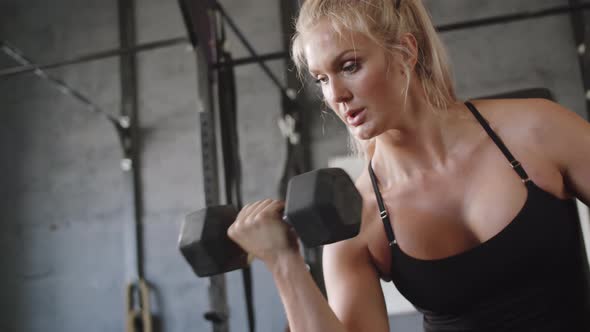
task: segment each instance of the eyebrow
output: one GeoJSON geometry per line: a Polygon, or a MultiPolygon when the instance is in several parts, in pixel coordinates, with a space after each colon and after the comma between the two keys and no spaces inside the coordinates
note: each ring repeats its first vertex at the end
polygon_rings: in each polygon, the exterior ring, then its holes
{"type": "MultiPolygon", "coordinates": [[[[348,49],[341,52],[330,61],[330,65],[329,66],[330,68],[334,68],[336,63],[341,60],[342,57],[346,54],[352,51],[356,53],[359,50],[354,48],[352,49],[348,49]]],[[[313,70],[310,67],[309,72],[313,77],[315,75],[313,70]]]]}

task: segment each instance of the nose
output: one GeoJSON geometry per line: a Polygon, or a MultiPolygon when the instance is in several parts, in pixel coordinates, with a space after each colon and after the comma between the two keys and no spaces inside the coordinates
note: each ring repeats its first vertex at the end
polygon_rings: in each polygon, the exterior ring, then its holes
{"type": "Polygon", "coordinates": [[[329,90],[327,96],[328,101],[333,104],[334,108],[338,106],[338,104],[343,104],[349,102],[352,98],[352,93],[344,83],[337,79],[333,79],[329,81],[329,86],[326,88],[329,90]]]}

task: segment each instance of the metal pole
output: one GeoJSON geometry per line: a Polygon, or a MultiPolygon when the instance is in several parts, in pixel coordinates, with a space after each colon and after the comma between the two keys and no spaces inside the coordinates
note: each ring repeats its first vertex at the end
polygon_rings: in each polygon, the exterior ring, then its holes
{"type": "MultiPolygon", "coordinates": [[[[218,138],[218,117],[213,98],[212,88],[214,83],[209,80],[209,67],[206,62],[205,55],[201,47],[197,48],[197,72],[199,72],[198,87],[199,92],[198,95],[201,99],[199,103],[200,112],[199,117],[200,124],[203,179],[206,206],[220,205],[220,174],[219,169],[224,166],[219,162],[217,142],[218,138]]],[[[209,277],[209,291],[210,310],[204,317],[212,323],[214,332],[229,332],[227,295],[226,290],[226,281],[224,275],[209,277]]]]}
{"type": "Polygon", "coordinates": [[[227,66],[235,66],[233,67],[244,65],[257,64],[261,62],[273,60],[283,60],[289,58],[290,55],[289,52],[283,51],[278,51],[280,52],[275,52],[264,54],[259,55],[255,57],[247,57],[232,59],[234,60],[214,64],[214,68],[218,69],[227,66]]]}
{"type": "MultiPolygon", "coordinates": [[[[143,239],[142,235],[143,215],[143,206],[139,154],[141,150],[138,113],[137,76],[137,66],[135,53],[123,53],[120,58],[121,98],[121,117],[128,119],[129,126],[121,130],[120,135],[125,155],[122,164],[129,197],[129,216],[125,225],[125,249],[127,280],[126,300],[127,304],[127,332],[152,332],[152,323],[149,296],[149,287],[143,276],[143,239]]],[[[134,46],[136,41],[135,22],[135,0],[118,0],[119,24],[119,36],[122,49],[126,49],[134,46]]]]}
{"type": "Polygon", "coordinates": [[[283,96],[292,99],[287,92],[287,90],[266,64],[266,63],[262,61],[252,45],[248,41],[247,39],[224,9],[219,2],[216,1],[216,8],[220,13],[229,26],[251,55],[253,59],[256,59],[256,61],[262,69],[280,91],[283,96]]]}
{"type": "Polygon", "coordinates": [[[170,39],[156,41],[123,48],[112,49],[90,54],[83,55],[60,61],[50,63],[33,65],[33,64],[12,67],[0,70],[0,77],[8,77],[20,74],[29,73],[39,69],[45,70],[49,69],[53,69],[70,65],[100,60],[111,57],[121,56],[127,54],[134,54],[140,52],[184,44],[189,45],[187,37],[178,37],[170,39]]]}
{"type": "Polygon", "coordinates": [[[565,6],[558,6],[542,9],[531,10],[513,14],[495,16],[444,25],[437,26],[436,29],[440,32],[446,32],[467,29],[477,27],[501,24],[544,17],[573,13],[577,12],[581,10],[586,10],[590,9],[590,3],[580,3],[575,5],[565,6]]]}
{"type": "MultiPolygon", "coordinates": [[[[571,18],[572,28],[579,58],[579,63],[581,72],[583,88],[587,98],[585,99],[587,120],[588,118],[590,121],[590,48],[590,26],[585,18],[586,12],[571,12],[571,18]]],[[[580,6],[579,0],[569,0],[570,6],[580,6]]]]}
{"type": "MultiPolygon", "coordinates": [[[[221,188],[223,169],[222,157],[217,144],[219,137],[219,116],[214,97],[216,77],[211,69],[213,64],[218,58],[216,46],[217,37],[215,16],[213,12],[213,0],[178,0],[191,41],[195,47],[197,80],[197,107],[199,114],[201,145],[201,157],[205,200],[206,206],[219,205],[221,199],[221,188]]],[[[210,277],[208,291],[209,295],[210,311],[205,314],[205,318],[210,321],[214,332],[229,332],[229,313],[227,301],[226,282],[224,275],[210,277]]]]}
{"type": "Polygon", "coordinates": [[[87,110],[89,111],[98,113],[104,116],[116,127],[121,125],[121,121],[114,115],[105,111],[92,101],[89,97],[67,84],[62,80],[55,77],[47,73],[31,60],[25,56],[21,50],[6,42],[0,44],[0,47],[4,53],[19,63],[24,66],[30,66],[35,68],[34,72],[36,76],[48,82],[56,88],[63,94],[71,97],[77,100],[86,106],[87,110]]]}
{"type": "MultiPolygon", "coordinates": [[[[306,117],[306,114],[301,107],[301,101],[294,102],[289,98],[283,96],[282,105],[282,109],[283,117],[289,117],[294,120],[294,132],[298,138],[294,140],[288,137],[286,141],[287,149],[287,162],[281,183],[280,190],[283,197],[286,193],[286,188],[288,180],[292,176],[309,171],[311,167],[310,136],[308,126],[309,121],[306,117]]],[[[291,37],[294,33],[292,22],[292,18],[296,15],[300,6],[295,0],[281,0],[280,4],[281,8],[281,16],[283,43],[284,49],[288,50],[290,47],[291,37]]],[[[325,286],[323,277],[321,255],[321,248],[306,248],[302,246],[306,263],[315,282],[322,293],[326,296],[325,286]]],[[[294,67],[294,63],[287,57],[285,65],[285,74],[288,90],[298,91],[300,88],[300,81],[294,71],[289,69],[294,67]]]]}

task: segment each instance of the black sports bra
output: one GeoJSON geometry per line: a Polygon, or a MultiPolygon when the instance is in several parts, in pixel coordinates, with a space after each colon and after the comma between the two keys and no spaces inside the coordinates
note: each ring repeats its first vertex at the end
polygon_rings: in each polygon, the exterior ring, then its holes
{"type": "Polygon", "coordinates": [[[403,252],[398,246],[389,216],[378,188],[378,181],[369,162],[369,171],[379,209],[391,250],[391,277],[398,290],[424,315],[424,327],[427,332],[444,331],[590,331],[590,288],[587,275],[588,267],[574,201],[560,199],[538,187],[528,176],[524,168],[513,156],[472,103],[466,101],[466,105],[504,155],[527,188],[527,199],[518,214],[504,229],[487,241],[464,252],[441,259],[425,260],[412,257],[403,252]]]}

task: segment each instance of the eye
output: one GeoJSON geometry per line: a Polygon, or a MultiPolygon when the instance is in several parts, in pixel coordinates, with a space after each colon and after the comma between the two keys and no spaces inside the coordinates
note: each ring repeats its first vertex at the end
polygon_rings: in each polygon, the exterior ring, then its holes
{"type": "Polygon", "coordinates": [[[320,85],[327,82],[327,78],[325,77],[318,77],[314,78],[314,81],[316,85],[320,85]]]}
{"type": "Polygon", "coordinates": [[[359,66],[359,65],[357,61],[348,61],[344,63],[341,70],[346,73],[353,73],[357,71],[359,66]]]}

